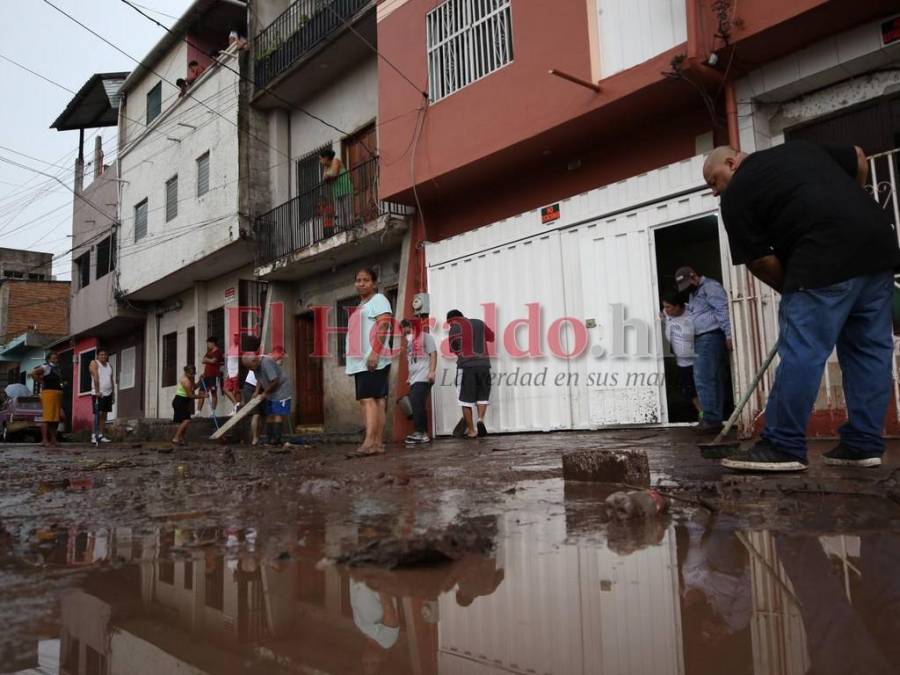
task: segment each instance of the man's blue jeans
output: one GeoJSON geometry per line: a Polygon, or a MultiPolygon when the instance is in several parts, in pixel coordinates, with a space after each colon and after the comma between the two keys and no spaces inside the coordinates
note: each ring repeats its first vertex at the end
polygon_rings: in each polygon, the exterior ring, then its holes
{"type": "Polygon", "coordinates": [[[696,336],[694,346],[695,357],[694,368],[694,382],[703,413],[703,422],[710,423],[721,423],[723,419],[723,409],[725,393],[725,385],[723,369],[726,350],[725,337],[723,331],[713,331],[696,336]]]}
{"type": "Polygon", "coordinates": [[[806,459],[806,427],[818,394],[826,362],[836,345],[842,373],[848,421],[840,430],[841,441],[848,447],[873,455],[880,455],[884,452],[883,426],[891,391],[893,342],[891,312],[893,289],[893,273],[885,272],[874,275],[861,276],[824,288],[787,293],[782,297],[779,314],[779,356],[781,360],[765,412],[766,423],[762,436],[780,449],[800,458],[806,459]]]}

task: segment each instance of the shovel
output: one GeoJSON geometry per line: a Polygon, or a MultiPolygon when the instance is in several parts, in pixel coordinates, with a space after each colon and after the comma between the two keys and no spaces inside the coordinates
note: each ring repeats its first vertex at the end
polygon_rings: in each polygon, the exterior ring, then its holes
{"type": "Polygon", "coordinates": [[[779,344],[776,340],[747,389],[744,393],[720,432],[712,442],[699,444],[701,456],[707,459],[721,459],[728,456],[739,447],[740,441],[725,440],[749,399],[756,389],[760,381],[776,355],[779,344]]]}

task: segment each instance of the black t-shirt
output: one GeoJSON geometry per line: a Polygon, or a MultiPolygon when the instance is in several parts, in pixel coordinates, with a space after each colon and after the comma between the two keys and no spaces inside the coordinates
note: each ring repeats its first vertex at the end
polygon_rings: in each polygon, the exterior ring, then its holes
{"type": "Polygon", "coordinates": [[[857,182],[857,157],[853,146],[818,145],[805,141],[795,141],[751,154],[743,160],[721,198],[721,209],[734,264],[743,264],[774,253],[785,268],[784,292],[820,288],[858,276],[896,269],[900,264],[900,249],[895,231],[887,214],[857,182]]]}

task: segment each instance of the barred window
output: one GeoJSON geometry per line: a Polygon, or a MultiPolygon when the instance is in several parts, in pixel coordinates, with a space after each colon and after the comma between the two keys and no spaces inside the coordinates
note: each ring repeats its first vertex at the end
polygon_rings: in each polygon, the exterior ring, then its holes
{"type": "Polygon", "coordinates": [[[166,199],[166,223],[177,217],[178,209],[178,176],[176,175],[167,181],[165,185],[166,199]]]}
{"type": "Polygon", "coordinates": [[[442,99],[497,70],[513,60],[512,31],[510,0],[447,0],[442,4],[427,14],[426,25],[429,77],[429,97],[433,102],[442,99]]]}

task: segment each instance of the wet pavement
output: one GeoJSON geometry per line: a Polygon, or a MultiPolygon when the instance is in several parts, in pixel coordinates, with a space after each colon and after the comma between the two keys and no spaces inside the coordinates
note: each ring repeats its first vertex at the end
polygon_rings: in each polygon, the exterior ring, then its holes
{"type": "Polygon", "coordinates": [[[381,458],[345,461],[346,446],[300,449],[283,456],[245,447],[199,446],[164,454],[156,446],[101,448],[70,446],[56,452],[19,444],[0,448],[0,673],[138,674],[187,673],[366,673],[467,675],[519,673],[630,675],[900,673],[900,447],[891,447],[884,467],[868,470],[826,469],[813,453],[811,471],[804,476],[734,477],[701,458],[689,431],[642,431],[490,437],[476,441],[441,441],[428,450],[396,450],[381,458]],[[571,448],[645,448],[654,482],[673,499],[668,514],[634,522],[610,521],[603,500],[617,487],[563,482],[560,455],[571,448]]]}

